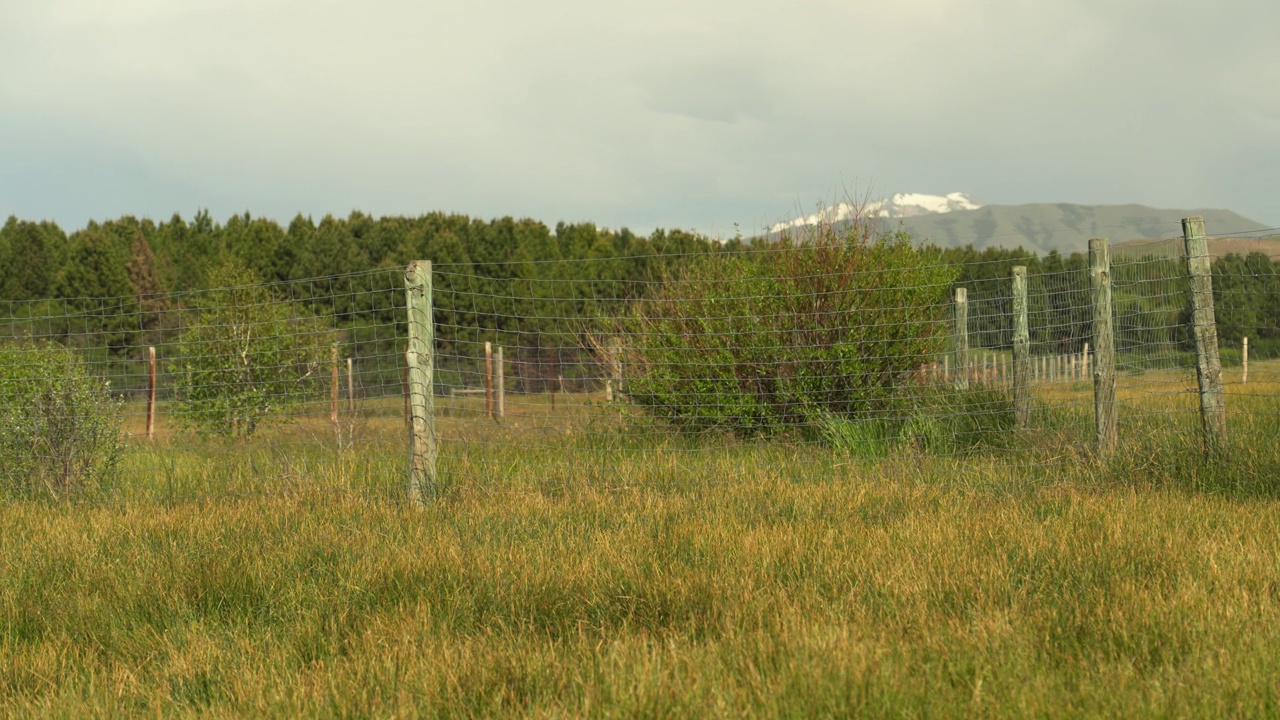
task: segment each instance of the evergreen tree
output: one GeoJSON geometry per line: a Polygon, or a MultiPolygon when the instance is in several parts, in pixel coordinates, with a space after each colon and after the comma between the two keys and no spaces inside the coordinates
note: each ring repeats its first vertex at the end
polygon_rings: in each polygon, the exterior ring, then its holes
{"type": "Polygon", "coordinates": [[[135,235],[130,247],[130,256],[127,267],[128,276],[142,314],[141,328],[148,331],[156,329],[160,325],[164,313],[168,308],[168,303],[156,269],[157,260],[143,233],[139,231],[135,235]]]}

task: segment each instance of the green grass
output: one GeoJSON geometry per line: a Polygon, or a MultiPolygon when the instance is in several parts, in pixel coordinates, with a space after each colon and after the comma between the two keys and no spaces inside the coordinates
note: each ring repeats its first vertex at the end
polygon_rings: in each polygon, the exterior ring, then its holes
{"type": "Polygon", "coordinates": [[[70,502],[10,501],[0,505],[0,716],[655,716],[1275,716],[1280,702],[1280,454],[1273,448],[1280,417],[1265,384],[1232,389],[1232,446],[1224,457],[1206,459],[1196,444],[1185,392],[1156,395],[1167,407],[1123,405],[1162,380],[1122,391],[1122,452],[1102,463],[1089,452],[1087,387],[1041,389],[1033,429],[1000,446],[940,457],[905,449],[878,458],[812,444],[769,444],[633,432],[615,410],[562,397],[553,422],[544,399],[508,398],[513,414],[503,426],[481,421],[474,404],[456,403],[441,419],[443,500],[418,511],[399,501],[406,455],[394,405],[367,427],[356,451],[327,447],[323,425],[283,428],[242,447],[165,435],[150,443],[134,438],[121,483],[107,497],[70,502]]]}

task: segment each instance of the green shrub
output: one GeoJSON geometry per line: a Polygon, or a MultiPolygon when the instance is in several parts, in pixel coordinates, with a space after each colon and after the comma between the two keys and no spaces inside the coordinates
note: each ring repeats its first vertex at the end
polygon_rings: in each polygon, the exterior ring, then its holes
{"type": "Polygon", "coordinates": [[[917,386],[903,392],[908,395],[899,412],[891,416],[857,419],[829,416],[823,418],[818,427],[824,443],[857,457],[876,458],[907,452],[931,455],[947,455],[990,449],[1006,449],[1011,440],[1015,423],[1012,396],[1006,389],[974,385],[964,390],[955,390],[950,385],[917,386]]]}
{"type": "Polygon", "coordinates": [[[0,480],[6,493],[19,495],[46,494],[61,497],[99,487],[114,472],[123,450],[121,439],[122,402],[111,397],[106,381],[94,376],[86,362],[73,351],[52,343],[33,342],[0,346],[0,448],[0,480]]]}
{"type": "Polygon", "coordinates": [[[331,348],[337,337],[331,326],[299,304],[278,298],[249,271],[226,265],[210,273],[210,281],[220,288],[196,295],[186,308],[185,329],[178,335],[173,412],[182,425],[199,433],[245,438],[264,425],[288,421],[290,410],[322,398],[331,348]]]}
{"type": "Polygon", "coordinates": [[[901,388],[912,383],[911,377],[941,349],[946,337],[947,291],[958,270],[941,262],[934,251],[914,248],[904,234],[873,240],[856,227],[840,234],[827,225],[799,244],[784,240],[776,250],[752,254],[716,254],[695,260],[683,273],[658,286],[652,294],[632,304],[617,334],[627,340],[622,352],[631,400],[685,431],[724,430],[746,435],[812,427],[823,418],[869,419],[893,411],[903,403],[901,388]]]}

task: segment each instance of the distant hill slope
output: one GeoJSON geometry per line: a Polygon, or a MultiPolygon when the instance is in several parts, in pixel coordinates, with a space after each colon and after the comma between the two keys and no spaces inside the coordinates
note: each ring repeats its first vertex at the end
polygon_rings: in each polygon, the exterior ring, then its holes
{"type": "Polygon", "coordinates": [[[1140,205],[1092,206],[1068,204],[1028,204],[1008,206],[992,205],[978,209],[881,220],[886,229],[904,228],[918,242],[930,241],[942,247],[959,247],[972,244],[977,249],[995,246],[1011,248],[1020,247],[1043,254],[1055,249],[1062,253],[1086,251],[1089,238],[1105,236],[1116,243],[1139,238],[1166,238],[1181,235],[1180,220],[1191,215],[1204,215],[1208,235],[1242,234],[1268,229],[1263,225],[1227,210],[1211,209],[1180,210],[1152,208],[1140,205]]]}
{"type": "MultiPolygon", "coordinates": [[[[1209,255],[1214,259],[1229,254],[1245,256],[1255,252],[1260,252],[1274,259],[1280,259],[1280,234],[1241,238],[1236,237],[1210,238],[1208,242],[1209,255]]],[[[1180,238],[1169,240],[1134,240],[1118,243],[1112,246],[1112,257],[1154,256],[1159,257],[1181,257],[1184,252],[1183,243],[1180,238]]]]}

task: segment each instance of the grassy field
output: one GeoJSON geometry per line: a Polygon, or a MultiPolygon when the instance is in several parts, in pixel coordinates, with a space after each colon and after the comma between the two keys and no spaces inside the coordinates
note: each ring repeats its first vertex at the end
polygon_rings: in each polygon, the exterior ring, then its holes
{"type": "Polygon", "coordinates": [[[624,433],[616,411],[586,398],[509,398],[513,414],[502,427],[482,420],[474,398],[440,408],[442,501],[419,511],[399,502],[406,462],[398,405],[370,403],[354,449],[335,451],[327,424],[302,422],[236,447],[165,431],[152,443],[132,439],[120,486],[100,501],[0,503],[0,716],[715,716],[1275,716],[1280,708],[1280,464],[1275,374],[1260,366],[1247,387],[1228,379],[1233,444],[1224,455],[1206,459],[1195,440],[1195,398],[1185,372],[1122,377],[1123,449],[1104,463],[1090,453],[1088,388],[1083,383],[1039,387],[1039,424],[1026,445],[947,456],[856,457],[811,444],[773,445],[624,433]]]}

